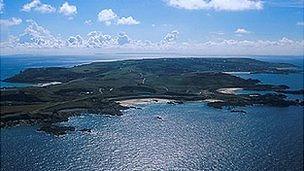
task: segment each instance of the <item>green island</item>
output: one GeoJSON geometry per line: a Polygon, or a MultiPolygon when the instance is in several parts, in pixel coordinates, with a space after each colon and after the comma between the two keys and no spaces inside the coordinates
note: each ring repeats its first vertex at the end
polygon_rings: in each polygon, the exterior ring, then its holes
{"type": "Polygon", "coordinates": [[[30,68],[23,71],[12,77],[8,78],[3,81],[15,83],[29,83],[35,86],[20,88],[1,88],[1,128],[21,124],[39,124],[42,131],[57,135],[61,135],[74,130],[74,128],[66,127],[61,127],[55,124],[67,120],[71,116],[79,115],[86,112],[97,114],[122,115],[122,111],[133,106],[121,105],[121,101],[132,99],[145,99],[150,98],[171,100],[166,103],[174,105],[182,103],[186,101],[204,101],[211,107],[220,108],[227,107],[233,112],[238,112],[243,113],[244,111],[235,109],[234,107],[252,105],[265,105],[281,107],[286,107],[292,105],[303,105],[303,99],[297,100],[290,100],[286,98],[286,94],[303,94],[303,90],[289,90],[289,87],[285,85],[276,85],[262,84],[259,80],[249,79],[245,79],[234,76],[229,72],[271,73],[276,74],[287,74],[300,71],[295,65],[284,63],[271,63],[248,58],[161,58],[157,59],[126,60],[107,62],[96,62],[76,66],[68,68],[58,67],[36,68],[30,68]],[[229,91],[237,88],[245,90],[264,91],[271,91],[275,93],[260,94],[258,93],[250,94],[236,94],[229,91]]]}

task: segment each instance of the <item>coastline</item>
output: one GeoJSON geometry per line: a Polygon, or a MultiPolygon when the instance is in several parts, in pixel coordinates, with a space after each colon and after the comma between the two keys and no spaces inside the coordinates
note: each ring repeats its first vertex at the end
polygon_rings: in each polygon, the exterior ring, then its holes
{"type": "Polygon", "coordinates": [[[221,88],[216,91],[223,94],[231,94],[236,95],[237,93],[238,92],[243,90],[243,88],[221,88]]]}
{"type": "Polygon", "coordinates": [[[56,81],[52,82],[44,83],[39,83],[35,85],[32,86],[41,87],[45,87],[53,85],[59,85],[63,83],[61,82],[56,81]]]}
{"type": "Polygon", "coordinates": [[[66,120],[71,116],[80,115],[84,113],[104,114],[116,116],[123,116],[123,110],[130,108],[136,108],[136,105],[145,105],[157,103],[173,104],[180,104],[190,101],[198,101],[206,103],[208,106],[220,109],[226,106],[236,107],[237,106],[245,106],[257,104],[282,107],[286,107],[292,105],[303,105],[303,101],[288,100],[285,95],[271,93],[251,96],[250,94],[239,94],[238,90],[246,89],[269,90],[284,91],[284,93],[299,93],[297,92],[286,92],[287,86],[282,86],[258,84],[258,80],[246,79],[231,75],[224,72],[226,70],[233,71],[237,65],[237,71],[245,71],[243,73],[251,69],[255,72],[268,72],[277,73],[278,71],[270,66],[274,65],[280,67],[287,67],[292,64],[272,64],[272,65],[248,58],[240,60],[235,63],[235,58],[219,59],[192,59],[194,58],[185,59],[181,58],[175,59],[161,58],[163,59],[137,60],[129,60],[105,63],[101,62],[92,63],[85,65],[78,65],[71,68],[59,67],[60,68],[52,67],[42,69],[36,68],[29,68],[12,77],[5,80],[9,82],[17,82],[44,83],[25,88],[5,90],[1,91],[1,127],[7,127],[22,123],[30,123],[47,124],[53,129],[52,125],[66,120]],[[179,69],[173,67],[176,62],[180,63],[179,69]],[[249,61],[254,65],[250,68],[246,65],[249,61]],[[214,67],[217,66],[227,66],[224,71],[222,67],[214,67]],[[149,70],[143,69],[147,66],[151,66],[149,70]],[[159,71],[159,67],[166,69],[159,71]],[[212,67],[210,70],[203,69],[212,67]]]}
{"type": "Polygon", "coordinates": [[[115,102],[124,107],[132,107],[136,105],[144,105],[158,103],[168,103],[173,102],[176,100],[172,100],[161,98],[133,98],[135,99],[119,100],[115,102]]]}

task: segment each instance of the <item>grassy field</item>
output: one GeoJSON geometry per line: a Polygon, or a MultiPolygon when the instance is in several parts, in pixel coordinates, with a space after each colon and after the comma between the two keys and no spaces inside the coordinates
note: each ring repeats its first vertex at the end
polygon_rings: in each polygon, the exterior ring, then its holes
{"type": "MultiPolygon", "coordinates": [[[[252,59],[242,58],[179,58],[173,59],[155,59],[133,60],[93,63],[67,68],[52,67],[48,68],[37,68],[27,69],[12,77],[5,80],[9,82],[36,83],[62,82],[60,84],[41,87],[29,87],[17,89],[1,89],[1,118],[5,117],[8,121],[14,120],[18,120],[18,114],[22,116],[26,115],[30,118],[41,118],[46,119],[47,117],[59,119],[58,113],[62,110],[79,108],[89,110],[98,113],[107,113],[116,115],[120,115],[122,107],[114,101],[127,98],[152,97],[156,97],[169,98],[179,100],[203,100],[209,98],[214,98],[222,100],[222,103],[213,103],[213,107],[220,107],[226,105],[249,105],[254,103],[286,106],[292,103],[285,100],[283,96],[274,95],[253,97],[248,96],[221,94],[215,90],[222,88],[239,88],[261,90],[274,90],[284,92],[288,87],[284,86],[262,85],[258,80],[244,79],[223,72],[247,72],[284,73],[297,72],[293,69],[283,70],[279,68],[295,68],[295,66],[288,64],[264,62],[252,59]],[[13,116],[11,120],[8,117],[13,116]]],[[[5,125],[2,120],[0,125],[5,125]]]]}

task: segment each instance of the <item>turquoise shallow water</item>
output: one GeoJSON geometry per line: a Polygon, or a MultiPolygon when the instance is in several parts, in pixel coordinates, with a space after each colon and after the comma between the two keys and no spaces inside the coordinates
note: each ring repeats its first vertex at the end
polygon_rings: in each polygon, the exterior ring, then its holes
{"type": "MultiPolygon", "coordinates": [[[[62,124],[74,126],[78,129],[85,128],[92,128],[92,133],[72,132],[63,137],[56,137],[37,131],[35,126],[20,126],[1,130],[1,170],[140,170],[266,170],[303,170],[303,107],[295,107],[281,108],[257,106],[242,108],[248,114],[232,113],[228,110],[220,110],[207,107],[205,103],[196,102],[179,105],[156,104],[139,106],[143,109],[131,109],[126,111],[122,117],[113,117],[87,114],[79,117],[73,117],[67,122],[62,124]],[[156,116],[161,116],[165,121],[160,121],[156,116]]],[[[1,71],[5,71],[7,75],[17,73],[26,65],[36,66],[40,63],[46,66],[55,66],[59,65],[68,66],[85,62],[85,60],[74,61],[68,58],[67,63],[51,59],[44,64],[40,58],[31,63],[24,60],[23,65],[17,62],[15,67],[11,60],[10,66],[1,64],[1,71]]],[[[273,75],[245,75],[244,77],[253,78],[257,76],[265,83],[271,83],[286,84],[293,88],[300,88],[303,84],[299,75],[276,75],[274,80],[273,75]]],[[[291,62],[299,63],[299,60],[292,59],[291,62]]],[[[1,72],[1,78],[6,75],[1,72]]]]}

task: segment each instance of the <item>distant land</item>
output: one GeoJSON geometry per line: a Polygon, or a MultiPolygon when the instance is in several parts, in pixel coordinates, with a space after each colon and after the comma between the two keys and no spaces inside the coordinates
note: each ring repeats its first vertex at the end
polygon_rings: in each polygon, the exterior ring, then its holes
{"type": "Polygon", "coordinates": [[[128,60],[105,62],[95,62],[88,64],[80,65],[68,68],[62,67],[29,68],[12,77],[8,78],[2,81],[14,83],[29,83],[37,86],[18,88],[1,88],[1,127],[12,126],[18,124],[30,124],[37,123],[41,125],[41,130],[54,134],[64,134],[66,130],[70,130],[74,128],[57,127],[54,123],[65,121],[71,116],[78,115],[85,112],[100,114],[122,115],[122,110],[130,108],[120,104],[121,100],[151,98],[170,100],[169,104],[178,104],[187,101],[206,101],[210,107],[220,108],[225,107],[232,108],[232,112],[235,112],[234,107],[252,105],[256,104],[283,107],[294,105],[303,105],[303,100],[288,100],[284,94],[303,94],[303,90],[290,90],[288,86],[284,85],[277,85],[261,84],[259,80],[245,79],[234,76],[229,72],[248,72],[252,74],[260,73],[286,74],[299,72],[299,68],[293,64],[283,63],[272,63],[249,58],[159,58],[155,59],[128,60]],[[274,93],[262,94],[237,94],[233,93],[233,89],[239,89],[259,91],[271,91],[274,93]]]}

